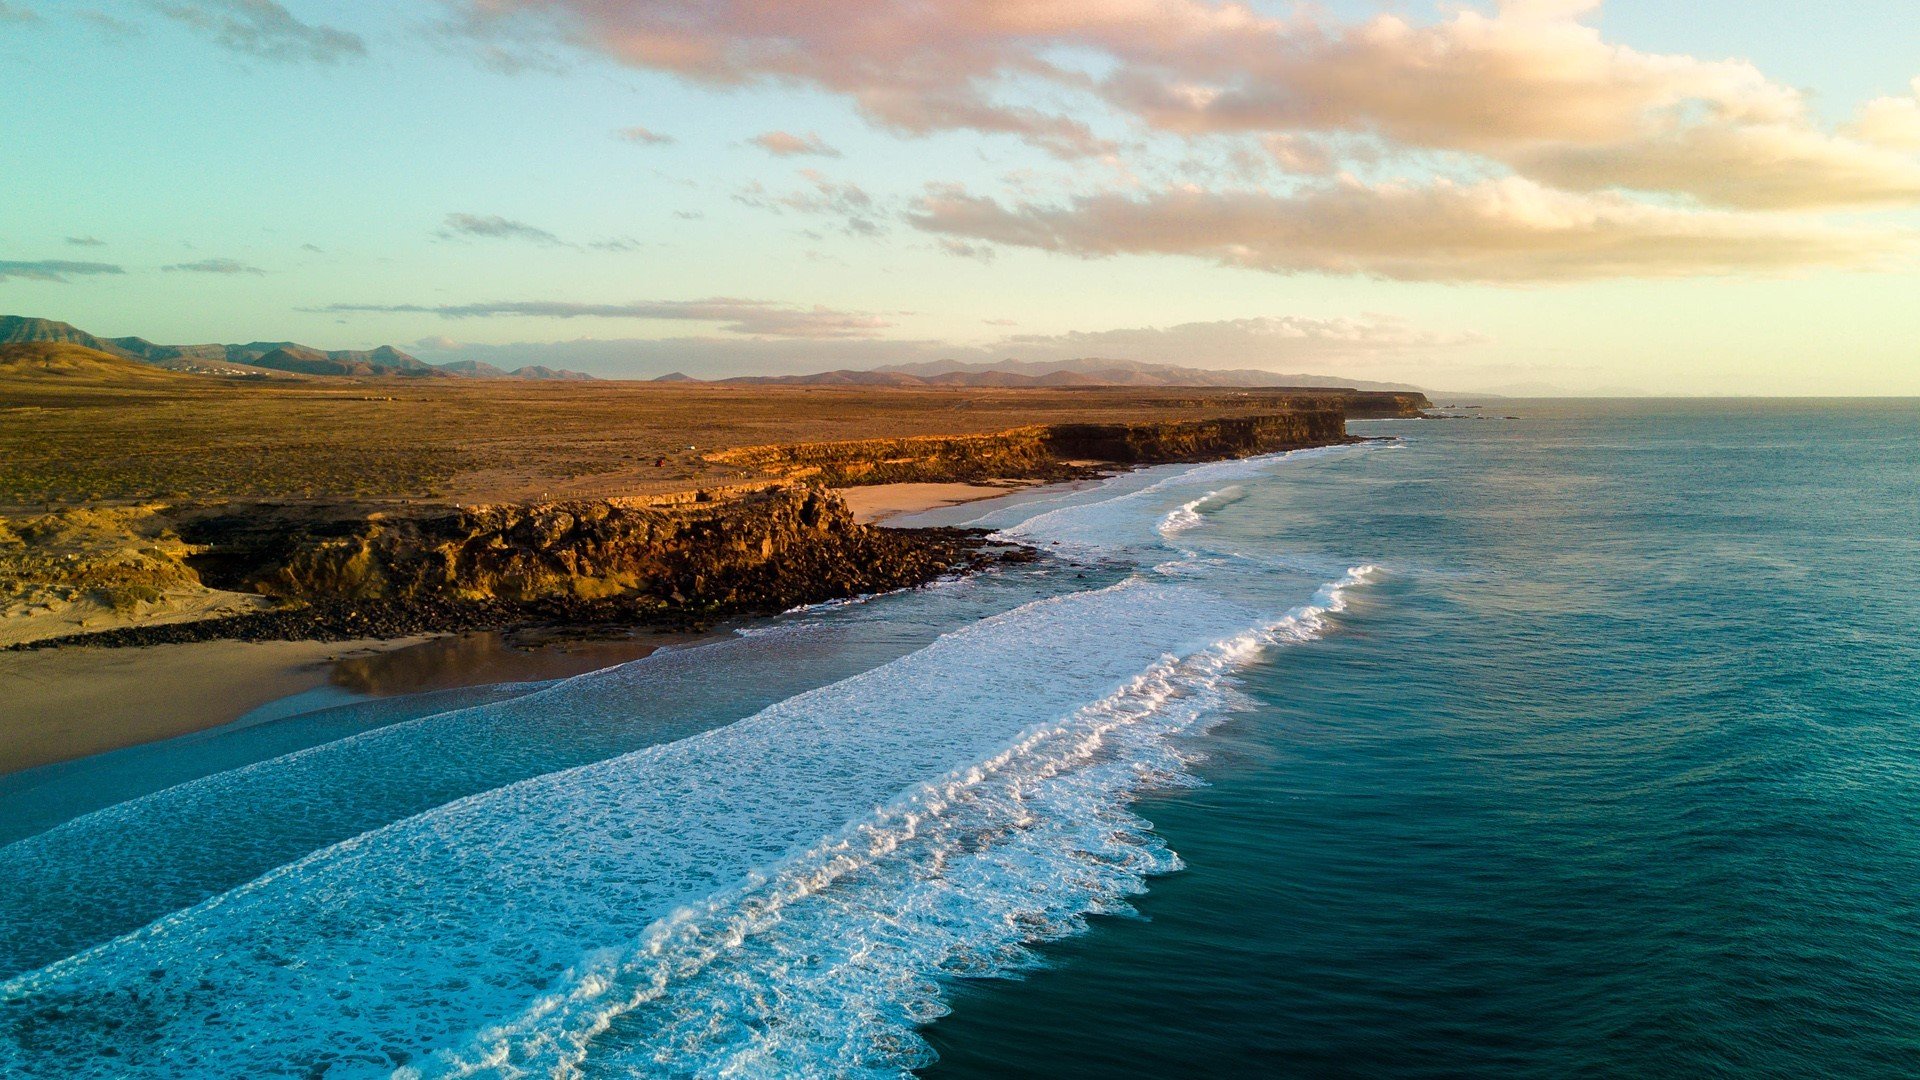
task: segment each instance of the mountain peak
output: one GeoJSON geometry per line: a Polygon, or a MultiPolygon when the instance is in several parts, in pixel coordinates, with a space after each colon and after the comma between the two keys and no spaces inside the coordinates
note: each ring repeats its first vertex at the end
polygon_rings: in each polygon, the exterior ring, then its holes
{"type": "Polygon", "coordinates": [[[140,337],[100,338],[61,321],[10,315],[0,317],[0,344],[43,342],[70,344],[122,359],[202,373],[260,373],[258,369],[306,375],[361,377],[438,377],[451,376],[553,380],[592,379],[583,373],[533,366],[510,373],[488,364],[466,361],[434,366],[388,344],[368,350],[322,350],[291,341],[257,341],[239,344],[160,345],[140,337]]]}

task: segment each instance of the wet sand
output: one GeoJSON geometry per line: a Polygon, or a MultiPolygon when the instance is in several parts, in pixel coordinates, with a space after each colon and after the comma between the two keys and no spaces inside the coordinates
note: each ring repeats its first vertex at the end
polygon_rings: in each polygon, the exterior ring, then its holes
{"type": "Polygon", "coordinates": [[[276,701],[327,686],[374,698],[496,683],[542,681],[568,677],[638,659],[662,647],[704,640],[709,636],[659,632],[581,632],[558,630],[510,635],[492,631],[400,639],[335,642],[246,642],[226,640],[129,648],[70,647],[0,654],[0,775],[223,726],[276,701]]]}
{"type": "Polygon", "coordinates": [[[387,641],[281,642],[218,641],[117,649],[74,647],[0,653],[0,754],[0,774],[180,735],[229,723],[267,703],[328,684],[334,659],[359,658],[420,643],[417,638],[387,641]]]}
{"type": "Polygon", "coordinates": [[[495,683],[546,681],[595,671],[647,656],[662,647],[706,640],[716,636],[652,631],[583,632],[564,628],[541,632],[471,632],[435,638],[399,649],[343,659],[332,667],[330,683],[351,692],[373,696],[388,696],[495,683]]]}

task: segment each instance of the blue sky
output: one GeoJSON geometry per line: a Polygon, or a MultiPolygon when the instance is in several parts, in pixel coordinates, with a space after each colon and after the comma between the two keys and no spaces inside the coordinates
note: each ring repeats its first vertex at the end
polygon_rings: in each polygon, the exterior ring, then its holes
{"type": "Polygon", "coordinates": [[[1436,388],[1707,393],[1920,393],[1920,273],[1913,255],[1920,154],[1905,125],[1920,71],[1920,19],[1908,4],[1564,2],[1439,7],[1423,3],[1232,7],[1195,0],[1118,0],[1111,4],[936,2],[918,23],[881,6],[806,0],[771,18],[751,4],[641,4],[602,0],[492,0],[483,20],[469,3],[233,0],[8,0],[0,9],[1,109],[15,154],[0,181],[0,309],[169,342],[292,338],[328,348],[393,343],[430,358],[536,362],[628,375],[804,370],[934,358],[1108,356],[1402,380],[1436,388]]]}

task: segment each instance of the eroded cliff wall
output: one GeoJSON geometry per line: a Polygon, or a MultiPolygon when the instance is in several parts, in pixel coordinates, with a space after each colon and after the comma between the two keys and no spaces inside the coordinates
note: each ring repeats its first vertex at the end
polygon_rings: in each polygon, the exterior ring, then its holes
{"type": "Polygon", "coordinates": [[[1026,427],[985,435],[826,442],[737,448],[711,455],[710,460],[792,478],[803,478],[832,486],[902,482],[974,481],[991,478],[1052,479],[1084,472],[1087,463],[1138,464],[1225,459],[1346,441],[1344,410],[1333,404],[1265,415],[1180,422],[1128,424],[1074,424],[1026,427]]]}
{"type": "Polygon", "coordinates": [[[303,522],[305,508],[258,506],[197,519],[183,526],[184,536],[208,550],[193,561],[207,583],[297,600],[574,602],[618,599],[640,608],[694,605],[775,606],[922,581],[951,568],[963,556],[954,546],[926,543],[924,536],[860,526],[840,500],[814,487],[783,485],[705,499],[603,500],[469,507],[406,517],[372,515],[303,522]]]}
{"type": "Polygon", "coordinates": [[[1109,466],[1223,459],[1348,441],[1341,406],[1319,403],[1256,415],[1178,422],[1036,426],[983,435],[748,447],[713,454],[713,459],[765,478],[748,484],[653,497],[393,509],[342,503],[251,503],[167,508],[188,566],[204,585],[290,602],[274,609],[184,625],[126,628],[88,636],[103,643],[132,644],[213,637],[356,637],[545,623],[705,622],[721,616],[769,611],[849,595],[911,586],[997,556],[978,534],[949,530],[902,530],[861,525],[828,486],[901,481],[960,481],[1004,477],[1065,478],[1109,466]]]}
{"type": "Polygon", "coordinates": [[[191,561],[208,585],[295,600],[590,601],[619,598],[661,605],[771,603],[800,598],[802,579],[843,592],[918,580],[945,570],[959,556],[920,541],[911,533],[862,526],[824,485],[1054,476],[1086,469],[1089,462],[1132,464],[1223,459],[1345,441],[1344,418],[1339,408],[1315,408],[1266,415],[1170,423],[1054,425],[984,435],[749,447],[716,454],[714,459],[786,478],[773,484],[662,497],[459,507],[400,515],[351,512],[349,508],[255,505],[183,521],[182,537],[205,550],[191,561]]]}

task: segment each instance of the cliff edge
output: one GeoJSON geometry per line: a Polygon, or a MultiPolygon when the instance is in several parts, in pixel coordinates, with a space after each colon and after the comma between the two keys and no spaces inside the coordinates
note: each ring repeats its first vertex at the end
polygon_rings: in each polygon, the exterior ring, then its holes
{"type": "MultiPolygon", "coordinates": [[[[1134,465],[1233,458],[1351,441],[1337,404],[1259,415],[1143,423],[1035,425],[986,434],[737,447],[707,455],[714,462],[771,479],[651,496],[464,505],[238,501],[154,505],[138,509],[142,580],[158,589],[140,624],[40,640],[25,647],[74,641],[115,646],[221,638],[339,639],[548,624],[704,625],[728,616],[773,612],[837,597],[909,587],[998,558],[1032,558],[969,530],[884,528],[860,523],[829,486],[1015,478],[1066,479],[1134,465]],[[268,606],[210,618],[182,619],[159,600],[188,604],[193,590],[268,606]]],[[[0,570],[50,565],[32,538],[62,536],[72,546],[88,513],[103,553],[115,550],[112,522],[78,508],[53,515],[0,547],[0,570]]],[[[89,595],[86,564],[62,554],[66,600],[89,595]]],[[[115,611],[125,608],[127,559],[101,557],[99,566],[114,567],[115,611]]]]}

